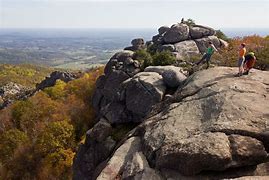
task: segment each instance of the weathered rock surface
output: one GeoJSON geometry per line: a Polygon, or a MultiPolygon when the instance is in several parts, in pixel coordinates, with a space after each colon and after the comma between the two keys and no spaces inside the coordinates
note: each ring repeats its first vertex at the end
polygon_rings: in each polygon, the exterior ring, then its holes
{"type": "Polygon", "coordinates": [[[77,151],[76,157],[74,160],[74,164],[73,168],[74,172],[73,177],[74,180],[88,180],[93,178],[95,171],[96,167],[101,163],[107,159],[112,152],[116,144],[116,142],[110,137],[112,128],[108,122],[107,122],[103,119],[98,122],[92,129],[87,132],[86,137],[85,144],[81,145],[78,152],[77,151]]]}
{"type": "Polygon", "coordinates": [[[205,52],[207,48],[210,41],[212,41],[216,48],[227,48],[229,44],[225,41],[219,38],[215,35],[216,31],[212,28],[206,26],[198,25],[193,25],[189,26],[184,23],[173,24],[171,28],[163,26],[158,29],[158,34],[152,37],[152,42],[148,45],[157,52],[168,51],[172,52],[178,60],[189,62],[196,58],[205,52]]]}
{"type": "Polygon", "coordinates": [[[143,139],[144,152],[148,159],[159,168],[174,169],[183,174],[193,175],[206,170],[217,171],[222,171],[229,168],[249,166],[268,161],[268,144],[264,143],[268,140],[264,135],[264,132],[268,131],[267,122],[269,109],[268,102],[268,80],[269,72],[254,71],[250,76],[239,78],[234,78],[234,74],[237,69],[220,67],[210,69],[206,71],[199,72],[188,78],[185,87],[179,89],[174,96],[176,103],[170,105],[168,109],[146,121],[143,139]]]}
{"type": "Polygon", "coordinates": [[[159,173],[154,170],[151,168],[150,167],[146,159],[146,158],[141,151],[139,152],[134,153],[132,159],[129,160],[123,171],[122,178],[122,179],[145,180],[161,180],[162,178],[159,173]]]}
{"type": "Polygon", "coordinates": [[[197,39],[202,38],[208,36],[212,36],[216,34],[214,33],[216,33],[214,29],[209,27],[198,25],[194,25],[190,27],[190,35],[193,39],[197,39]]]}
{"type": "Polygon", "coordinates": [[[96,83],[96,89],[92,98],[93,105],[99,116],[107,119],[110,123],[115,124],[133,122],[141,122],[144,117],[149,113],[154,105],[162,101],[167,89],[171,87],[175,88],[180,85],[185,79],[184,71],[181,68],[173,66],[151,66],[146,68],[144,72],[139,72],[140,70],[139,66],[135,67],[135,65],[129,63],[133,55],[132,51],[124,51],[114,55],[105,68],[105,74],[98,79],[96,83]],[[166,71],[168,72],[164,76],[165,78],[165,82],[161,74],[166,71]],[[133,67],[132,71],[128,71],[129,66],[133,67]]]}
{"type": "Polygon", "coordinates": [[[124,83],[125,88],[125,92],[126,106],[128,110],[137,115],[143,117],[151,110],[151,107],[161,101],[164,95],[166,88],[162,79],[162,76],[157,73],[153,72],[143,72],[136,74],[133,78],[128,81],[124,83]]]}
{"type": "Polygon", "coordinates": [[[105,167],[101,172],[97,178],[97,180],[103,180],[112,179],[116,179],[116,177],[118,177],[123,169],[127,164],[127,162],[131,160],[133,156],[133,154],[140,151],[141,147],[141,143],[140,138],[136,137],[133,137],[129,139],[122,145],[116,150],[112,157],[107,163],[105,167]]]}
{"type": "Polygon", "coordinates": [[[159,35],[163,35],[165,33],[169,30],[170,30],[170,27],[166,26],[162,26],[158,29],[159,35]]]}
{"type": "Polygon", "coordinates": [[[220,48],[222,44],[221,43],[219,39],[215,36],[211,36],[203,38],[199,39],[196,39],[195,41],[199,50],[202,54],[205,53],[208,46],[208,42],[211,41],[214,45],[216,48],[220,48]]]}
{"type": "Polygon", "coordinates": [[[185,25],[187,24],[179,23],[181,24],[176,24],[171,27],[164,35],[164,42],[168,44],[180,42],[188,39],[189,37],[189,26],[185,25]]]}
{"type": "Polygon", "coordinates": [[[186,60],[191,60],[191,58],[195,57],[200,55],[200,52],[198,47],[195,41],[193,40],[188,40],[181,42],[177,43],[174,45],[176,50],[177,55],[177,59],[186,60]]]}
{"type": "Polygon", "coordinates": [[[176,88],[182,85],[184,81],[185,81],[187,77],[182,73],[179,71],[169,70],[167,71],[166,71],[162,74],[163,80],[166,85],[171,88],[176,88]]]}
{"type": "MultiPolygon", "coordinates": [[[[269,129],[268,125],[269,113],[269,73],[257,70],[253,70],[248,76],[234,77],[237,71],[237,68],[221,67],[210,68],[210,69],[198,72],[187,78],[184,83],[169,100],[163,103],[164,106],[159,106],[151,116],[146,119],[134,130],[129,134],[127,139],[122,141],[119,146],[114,149],[114,153],[110,152],[108,159],[103,161],[101,170],[98,171],[98,179],[169,179],[173,180],[180,179],[226,179],[243,177],[241,179],[255,178],[269,175],[268,165],[269,157],[269,129]]],[[[142,78],[147,78],[149,72],[136,74],[133,78],[133,82],[141,74],[147,76],[142,78]]],[[[103,125],[103,119],[97,127],[102,127],[109,128],[109,126],[103,125]]],[[[81,171],[81,166],[80,171],[84,177],[87,171],[81,171]]],[[[128,84],[132,80],[128,80],[124,83],[128,84]]],[[[109,133],[105,135],[109,137],[109,133]]],[[[162,73],[159,69],[161,75],[165,70],[162,73]]]]}
{"type": "Polygon", "coordinates": [[[29,97],[34,93],[34,89],[29,88],[16,83],[11,82],[1,87],[0,88],[0,109],[2,109],[6,107],[13,102],[17,100],[23,100],[29,97]]]}
{"type": "Polygon", "coordinates": [[[145,71],[143,72],[155,72],[161,75],[166,71],[170,71],[170,70],[183,73],[183,74],[187,73],[180,67],[172,66],[173,65],[169,65],[165,66],[149,66],[143,70],[145,71]]]}
{"type": "Polygon", "coordinates": [[[130,78],[139,72],[140,72],[140,63],[132,59],[134,54],[132,51],[128,51],[124,50],[126,51],[119,52],[114,55],[107,64],[104,70],[105,74],[98,79],[96,83],[96,89],[94,93],[92,101],[93,106],[97,112],[101,115],[106,117],[110,122],[123,122],[123,118],[127,122],[127,117],[125,110],[126,109],[120,98],[121,84],[126,80],[130,78]]]}

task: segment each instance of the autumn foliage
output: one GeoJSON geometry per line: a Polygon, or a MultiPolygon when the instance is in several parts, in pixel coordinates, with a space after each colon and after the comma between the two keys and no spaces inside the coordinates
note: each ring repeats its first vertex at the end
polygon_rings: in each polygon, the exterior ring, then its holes
{"type": "Polygon", "coordinates": [[[72,175],[71,167],[77,145],[82,139],[85,132],[94,124],[94,112],[91,105],[91,99],[95,86],[95,82],[102,73],[104,69],[100,68],[87,73],[82,77],[67,83],[61,81],[57,81],[56,85],[39,92],[27,100],[22,101],[18,101],[4,110],[0,111],[0,175],[0,179],[71,179],[72,175]]]}
{"type": "Polygon", "coordinates": [[[241,38],[242,37],[237,37],[229,40],[229,47],[226,49],[221,50],[219,54],[215,53],[213,58],[217,64],[227,66],[235,66],[237,65],[238,57],[238,50],[241,43],[245,43],[246,45],[247,52],[254,52],[256,57],[257,57],[257,61],[255,67],[255,68],[263,70],[269,70],[269,36],[265,37],[263,37],[256,35],[251,35],[253,36],[248,36],[241,38]]]}

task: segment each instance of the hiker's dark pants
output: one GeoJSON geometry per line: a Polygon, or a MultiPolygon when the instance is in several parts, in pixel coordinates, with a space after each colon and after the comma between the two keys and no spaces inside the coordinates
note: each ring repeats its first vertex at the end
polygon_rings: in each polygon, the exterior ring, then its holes
{"type": "Polygon", "coordinates": [[[203,63],[204,65],[205,61],[207,63],[207,67],[205,68],[209,68],[211,56],[211,54],[207,54],[207,53],[203,55],[202,59],[198,62],[195,64],[200,65],[198,64],[203,63]]]}

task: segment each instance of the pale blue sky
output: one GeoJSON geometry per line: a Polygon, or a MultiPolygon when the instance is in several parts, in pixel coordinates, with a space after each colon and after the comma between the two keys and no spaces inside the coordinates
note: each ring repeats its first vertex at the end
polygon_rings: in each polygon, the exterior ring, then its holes
{"type": "Polygon", "coordinates": [[[156,28],[162,25],[170,25],[179,21],[182,17],[195,19],[196,23],[209,25],[215,28],[269,28],[269,0],[133,0],[131,1],[125,0],[39,0],[0,0],[0,28],[156,28]]]}

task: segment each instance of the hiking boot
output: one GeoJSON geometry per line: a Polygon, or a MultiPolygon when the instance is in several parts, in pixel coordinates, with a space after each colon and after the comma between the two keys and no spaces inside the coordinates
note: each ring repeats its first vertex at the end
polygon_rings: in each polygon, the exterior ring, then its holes
{"type": "Polygon", "coordinates": [[[244,75],[248,75],[249,73],[249,71],[247,71],[242,74],[244,75]]]}
{"type": "Polygon", "coordinates": [[[242,73],[238,73],[234,76],[237,77],[239,77],[243,75],[242,73]]]}

